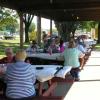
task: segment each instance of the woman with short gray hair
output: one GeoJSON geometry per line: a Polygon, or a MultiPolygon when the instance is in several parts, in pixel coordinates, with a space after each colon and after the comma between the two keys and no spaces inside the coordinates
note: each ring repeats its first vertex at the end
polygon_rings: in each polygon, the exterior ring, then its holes
{"type": "Polygon", "coordinates": [[[6,91],[6,95],[8,99],[9,100],[31,100],[33,96],[37,95],[36,94],[34,86],[34,84],[36,80],[35,74],[35,70],[33,66],[31,64],[27,63],[24,62],[24,61],[26,57],[27,56],[25,51],[23,50],[19,50],[16,54],[15,56],[16,62],[8,65],[7,67],[6,76],[7,87],[6,91]]]}

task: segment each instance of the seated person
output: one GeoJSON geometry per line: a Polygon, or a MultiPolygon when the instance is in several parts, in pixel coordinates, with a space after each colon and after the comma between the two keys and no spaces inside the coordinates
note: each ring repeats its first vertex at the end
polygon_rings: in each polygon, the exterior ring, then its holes
{"type": "Polygon", "coordinates": [[[70,41],[68,45],[68,48],[65,49],[61,56],[64,58],[64,66],[71,66],[72,68],[70,72],[73,78],[77,81],[79,80],[79,69],[80,71],[83,67],[82,63],[80,66],[79,58],[85,57],[84,56],[84,54],[76,48],[76,45],[74,41],[70,41]]]}
{"type": "Polygon", "coordinates": [[[6,48],[5,51],[6,57],[5,57],[1,59],[0,58],[0,63],[10,63],[15,62],[15,59],[12,48],[8,47],[10,48],[6,48]]]}
{"type": "Polygon", "coordinates": [[[83,53],[85,53],[83,54],[87,53],[87,48],[86,50],[85,46],[83,46],[79,41],[78,43],[77,41],[76,46],[78,49],[79,50],[83,53]]]}
{"type": "Polygon", "coordinates": [[[52,53],[57,53],[61,50],[60,49],[57,45],[56,47],[55,40],[54,38],[51,42],[50,46],[48,48],[48,52],[52,51],[52,53]]]}
{"type": "Polygon", "coordinates": [[[23,50],[21,50],[17,52],[15,56],[16,62],[8,65],[7,68],[5,79],[5,80],[7,84],[6,95],[8,99],[9,100],[32,100],[32,97],[36,95],[35,88],[34,89],[34,84],[36,80],[35,74],[35,70],[33,66],[31,64],[27,63],[24,62],[24,61],[26,57],[26,52],[23,50]]]}
{"type": "Polygon", "coordinates": [[[48,38],[48,36],[44,30],[43,32],[42,41],[43,43],[47,42],[48,38]]]}
{"type": "MultiPolygon", "coordinates": [[[[5,49],[5,51],[6,57],[5,57],[1,59],[0,60],[1,65],[2,64],[11,63],[15,62],[15,59],[12,48],[9,47],[5,49]]],[[[4,81],[5,80],[1,78],[0,81],[0,90],[3,90],[3,94],[5,97],[5,91],[6,85],[4,81]]],[[[0,71],[0,74],[2,74],[2,71],[0,71]]]]}
{"type": "Polygon", "coordinates": [[[61,38],[60,43],[60,52],[64,52],[64,48],[65,49],[63,40],[61,38]]]}
{"type": "Polygon", "coordinates": [[[89,55],[91,54],[91,49],[87,49],[86,45],[84,44],[83,46],[81,42],[76,41],[77,46],[76,46],[80,51],[86,55],[85,57],[87,60],[88,56],[89,55]]]}
{"type": "Polygon", "coordinates": [[[26,52],[35,53],[36,53],[39,47],[38,46],[35,40],[33,40],[32,43],[29,48],[27,48],[26,52]]]}
{"type": "Polygon", "coordinates": [[[46,53],[48,52],[48,47],[50,46],[51,40],[52,39],[48,39],[44,42],[43,47],[43,52],[46,53]]]}
{"type": "MultiPolygon", "coordinates": [[[[68,48],[69,42],[69,41],[65,42],[64,42],[63,46],[64,44],[64,48],[68,48]]],[[[71,37],[70,40],[71,41],[73,41],[75,39],[71,37]]]]}
{"type": "Polygon", "coordinates": [[[60,37],[56,36],[55,39],[55,43],[58,47],[60,44],[60,39],[61,41],[60,37]]]}

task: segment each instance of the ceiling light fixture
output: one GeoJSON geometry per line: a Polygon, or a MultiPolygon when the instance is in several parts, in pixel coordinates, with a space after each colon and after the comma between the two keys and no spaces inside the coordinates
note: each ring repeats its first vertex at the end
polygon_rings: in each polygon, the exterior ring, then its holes
{"type": "Polygon", "coordinates": [[[72,18],[74,15],[75,14],[72,14],[72,18]]]}
{"type": "Polygon", "coordinates": [[[50,0],[50,4],[54,3],[53,2],[53,0],[50,0]]]}
{"type": "Polygon", "coordinates": [[[64,12],[66,12],[66,9],[64,9],[64,12]]]}
{"type": "Polygon", "coordinates": [[[77,21],[79,19],[78,15],[77,17],[77,21]]]}

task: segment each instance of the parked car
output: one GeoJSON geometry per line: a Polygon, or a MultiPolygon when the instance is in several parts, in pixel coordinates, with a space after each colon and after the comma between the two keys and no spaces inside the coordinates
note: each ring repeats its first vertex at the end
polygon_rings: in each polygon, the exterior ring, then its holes
{"type": "Polygon", "coordinates": [[[15,38],[16,37],[12,34],[6,34],[8,35],[4,35],[4,39],[9,40],[14,40],[15,38]]]}
{"type": "Polygon", "coordinates": [[[4,32],[2,31],[0,31],[0,39],[4,39],[4,32]]]}

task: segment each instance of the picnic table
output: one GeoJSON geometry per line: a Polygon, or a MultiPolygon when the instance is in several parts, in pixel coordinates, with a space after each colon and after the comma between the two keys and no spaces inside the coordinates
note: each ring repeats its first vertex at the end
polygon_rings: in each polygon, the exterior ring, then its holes
{"type": "Polygon", "coordinates": [[[34,57],[44,59],[53,60],[57,60],[57,56],[58,57],[62,54],[60,53],[55,53],[51,54],[47,53],[36,53],[32,54],[28,54],[28,57],[34,57]]]}
{"type": "Polygon", "coordinates": [[[64,61],[57,59],[61,54],[62,53],[54,53],[50,55],[49,53],[36,53],[34,54],[28,54],[27,58],[25,59],[29,59],[31,63],[31,64],[35,65],[33,64],[38,65],[36,64],[42,65],[40,64],[47,65],[63,65],[64,63],[64,61]]]}
{"type": "MultiPolygon", "coordinates": [[[[38,87],[39,93],[39,95],[46,96],[56,87],[57,83],[58,82],[53,82],[52,84],[51,79],[53,79],[55,77],[65,78],[65,76],[71,69],[71,67],[70,66],[66,67],[65,67],[58,65],[33,65],[34,69],[35,67],[36,73],[36,79],[37,79],[39,83],[38,87]],[[43,84],[46,82],[48,82],[48,86],[49,86],[47,90],[43,93],[43,84]],[[57,70],[60,69],[59,71],[57,70]]],[[[3,64],[3,67],[1,63],[0,68],[0,73],[1,71],[4,73],[2,75],[0,74],[0,78],[4,78],[4,77],[6,70],[6,65],[3,64]]]]}

